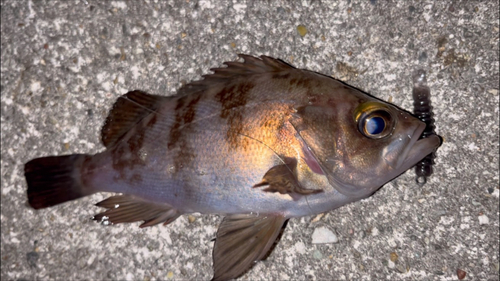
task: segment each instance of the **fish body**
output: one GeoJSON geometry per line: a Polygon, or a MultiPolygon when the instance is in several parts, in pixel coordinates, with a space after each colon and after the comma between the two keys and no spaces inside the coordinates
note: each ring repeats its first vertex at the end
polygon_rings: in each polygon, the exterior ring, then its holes
{"type": "Polygon", "coordinates": [[[227,67],[212,69],[214,73],[182,87],[174,97],[155,96],[139,91],[132,91],[119,98],[111,110],[102,131],[102,141],[107,150],[95,155],[76,155],[36,158],[25,165],[29,202],[33,208],[43,208],[101,191],[123,193],[96,204],[108,209],[93,218],[108,223],[143,221],[142,227],[175,220],[180,214],[196,212],[227,215],[218,230],[214,251],[214,281],[236,278],[267,253],[287,219],[325,212],[371,195],[385,183],[407,170],[439,145],[439,138],[434,135],[418,140],[426,125],[404,111],[330,77],[306,70],[297,69],[279,60],[264,56],[257,58],[240,54],[245,62],[226,62],[227,67]]]}

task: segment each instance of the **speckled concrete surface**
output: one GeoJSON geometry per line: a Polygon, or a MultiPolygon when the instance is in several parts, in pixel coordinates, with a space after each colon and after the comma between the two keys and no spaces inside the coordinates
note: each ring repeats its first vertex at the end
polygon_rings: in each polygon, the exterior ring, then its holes
{"type": "Polygon", "coordinates": [[[198,280],[211,278],[212,240],[221,217],[204,215],[183,216],[171,225],[140,229],[134,224],[105,227],[88,219],[101,210],[92,205],[108,195],[100,194],[45,210],[34,211],[26,206],[26,184],[22,175],[23,163],[35,157],[76,153],[94,153],[104,149],[99,141],[99,132],[108,110],[117,97],[132,89],[141,89],[154,94],[172,95],[179,86],[236,57],[237,53],[278,57],[295,65],[339,78],[376,96],[411,110],[411,74],[418,66],[428,71],[437,129],[445,141],[439,151],[434,175],[423,188],[415,184],[412,170],[385,186],[371,198],[335,210],[316,220],[310,217],[291,220],[279,244],[266,261],[257,263],[241,280],[458,280],[457,269],[466,271],[466,280],[499,280],[499,56],[499,1],[293,1],[240,2],[194,1],[34,1],[2,0],[1,5],[1,280],[198,280]],[[338,243],[312,244],[312,233],[317,227],[326,227],[337,235],[338,243]],[[297,29],[302,24],[308,32],[302,38],[297,29]]]}

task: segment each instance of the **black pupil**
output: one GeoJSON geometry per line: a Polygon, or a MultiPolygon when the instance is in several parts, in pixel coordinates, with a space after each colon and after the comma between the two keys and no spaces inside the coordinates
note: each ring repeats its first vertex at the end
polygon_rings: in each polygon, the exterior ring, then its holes
{"type": "Polygon", "coordinates": [[[383,118],[379,117],[374,117],[367,119],[365,125],[366,132],[372,135],[377,135],[383,132],[383,131],[385,127],[385,122],[383,118]]]}

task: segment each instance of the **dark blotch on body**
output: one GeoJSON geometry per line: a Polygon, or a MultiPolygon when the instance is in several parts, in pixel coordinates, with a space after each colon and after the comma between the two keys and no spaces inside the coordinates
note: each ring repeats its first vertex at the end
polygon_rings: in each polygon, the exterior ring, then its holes
{"type": "Polygon", "coordinates": [[[297,78],[294,78],[290,79],[290,86],[294,87],[298,87],[309,88],[311,87],[311,83],[310,79],[307,79],[307,77],[301,77],[297,78]]]}
{"type": "Polygon", "coordinates": [[[186,106],[186,100],[190,98],[187,96],[182,97],[177,100],[177,104],[175,110],[176,111],[175,120],[171,128],[169,136],[168,149],[173,148],[182,137],[182,132],[186,130],[189,124],[194,120],[196,113],[196,104],[201,100],[201,95],[194,97],[186,106]]]}
{"type": "Polygon", "coordinates": [[[247,104],[249,92],[256,86],[252,83],[247,82],[243,82],[238,84],[223,88],[215,97],[220,102],[222,107],[221,110],[220,117],[227,120],[228,128],[226,134],[226,140],[231,148],[237,148],[241,144],[238,140],[244,126],[243,114],[244,112],[244,106],[247,104]]]}
{"type": "Polygon", "coordinates": [[[191,123],[195,120],[196,114],[196,107],[202,96],[200,95],[196,95],[194,96],[184,96],[178,99],[175,109],[175,120],[170,130],[169,137],[168,148],[171,150],[176,150],[173,161],[175,166],[175,172],[179,171],[182,167],[187,166],[196,156],[195,151],[188,145],[187,137],[191,128],[191,123]]]}

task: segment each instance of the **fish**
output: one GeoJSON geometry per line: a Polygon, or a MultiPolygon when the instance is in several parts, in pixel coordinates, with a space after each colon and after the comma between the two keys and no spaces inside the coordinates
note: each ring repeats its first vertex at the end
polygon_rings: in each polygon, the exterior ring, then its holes
{"type": "MultiPolygon", "coordinates": [[[[430,99],[430,89],[427,83],[426,72],[422,69],[417,69],[413,74],[413,88],[412,92],[414,109],[414,115],[427,125],[420,138],[425,138],[432,135],[436,135],[433,115],[434,115],[430,99]]],[[[433,174],[433,166],[435,163],[434,159],[436,158],[436,151],[433,151],[421,160],[415,165],[416,183],[422,186],[427,182],[427,178],[433,174]]]]}
{"type": "Polygon", "coordinates": [[[99,192],[117,193],[95,205],[106,209],[92,218],[104,224],[142,222],[141,227],[170,223],[182,215],[191,213],[216,214],[224,216],[215,236],[213,252],[213,280],[227,280],[239,277],[267,255],[288,219],[324,213],[370,196],[383,185],[409,169],[440,145],[439,136],[433,135],[418,139],[427,126],[408,112],[331,77],[308,70],[298,69],[281,60],[266,56],[257,57],[240,54],[238,60],[224,63],[225,67],[210,69],[214,72],[183,86],[172,96],[153,95],[139,90],[131,91],[119,97],[112,107],[101,131],[101,140],[106,150],[95,155],[77,154],[36,158],[24,165],[28,203],[34,210],[49,207],[99,192]]]}

